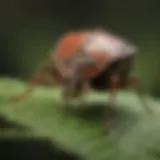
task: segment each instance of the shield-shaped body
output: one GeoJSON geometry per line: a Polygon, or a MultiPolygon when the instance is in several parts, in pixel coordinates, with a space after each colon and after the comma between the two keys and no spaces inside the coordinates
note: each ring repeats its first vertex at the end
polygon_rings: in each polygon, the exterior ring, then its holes
{"type": "Polygon", "coordinates": [[[91,30],[87,31],[82,31],[72,32],[67,34],[61,38],[52,54],[52,58],[57,68],[63,76],[67,76],[67,73],[72,69],[69,64],[73,61],[78,57],[86,57],[91,59],[94,63],[94,65],[90,66],[90,65],[84,70],[84,74],[86,78],[91,79],[95,77],[105,68],[105,69],[115,62],[115,61],[123,59],[129,56],[132,56],[135,52],[135,46],[132,45],[120,38],[112,34],[106,32],[102,30],[91,30]]]}

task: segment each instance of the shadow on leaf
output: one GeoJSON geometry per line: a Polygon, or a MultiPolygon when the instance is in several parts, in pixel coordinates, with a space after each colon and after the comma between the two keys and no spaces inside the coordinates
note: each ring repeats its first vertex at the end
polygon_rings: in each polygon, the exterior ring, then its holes
{"type": "Polygon", "coordinates": [[[28,128],[17,123],[15,123],[11,121],[7,120],[7,118],[3,117],[5,116],[0,115],[0,129],[17,129],[15,130],[23,131],[28,130],[28,128]]]}
{"type": "Polygon", "coordinates": [[[37,139],[9,139],[5,140],[1,139],[0,141],[1,157],[2,159],[6,159],[27,160],[45,160],[43,159],[50,160],[56,159],[63,160],[78,160],[80,159],[78,155],[72,154],[64,151],[58,148],[57,147],[56,145],[47,140],[37,139]]]}
{"type": "Polygon", "coordinates": [[[94,102],[95,103],[86,103],[85,105],[77,107],[71,106],[65,110],[68,110],[69,114],[71,114],[78,117],[80,119],[86,121],[86,123],[99,123],[99,125],[104,117],[104,116],[108,119],[110,119],[111,126],[113,131],[120,132],[124,132],[128,129],[134,125],[139,121],[140,115],[126,108],[130,106],[127,106],[125,107],[121,105],[117,106],[113,106],[113,108],[111,108],[107,107],[106,103],[94,102]]]}

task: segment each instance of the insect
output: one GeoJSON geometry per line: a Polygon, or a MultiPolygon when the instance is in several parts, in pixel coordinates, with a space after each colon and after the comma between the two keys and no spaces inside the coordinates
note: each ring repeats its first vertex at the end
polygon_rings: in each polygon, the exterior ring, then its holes
{"type": "MultiPolygon", "coordinates": [[[[115,101],[117,91],[120,89],[126,88],[132,85],[136,90],[146,109],[149,109],[146,104],[142,95],[141,90],[140,80],[136,77],[132,77],[129,75],[131,71],[133,63],[133,60],[137,51],[136,47],[134,45],[119,37],[102,29],[93,29],[89,30],[76,31],[70,32],[61,37],[57,44],[55,48],[51,51],[50,60],[42,64],[35,73],[28,88],[22,94],[12,97],[16,100],[21,100],[27,96],[42,79],[43,76],[46,82],[51,82],[51,83],[63,86],[63,90],[62,94],[63,100],[67,102],[73,98],[73,97],[77,97],[92,89],[99,91],[104,91],[108,90],[110,96],[109,97],[108,106],[112,107],[115,101]],[[50,78],[42,75],[45,73],[50,73],[50,78]]],[[[109,129],[109,119],[105,119],[105,114],[104,116],[103,125],[104,129],[109,129]]]]}

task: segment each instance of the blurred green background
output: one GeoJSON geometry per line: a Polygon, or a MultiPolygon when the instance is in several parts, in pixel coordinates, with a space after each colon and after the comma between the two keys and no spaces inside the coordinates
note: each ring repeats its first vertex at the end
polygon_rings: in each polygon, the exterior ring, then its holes
{"type": "Polygon", "coordinates": [[[160,76],[160,34],[160,0],[136,0],[132,1],[126,0],[90,0],[86,1],[82,0],[80,1],[70,0],[66,1],[58,0],[60,1],[42,0],[24,0],[26,1],[18,0],[6,0],[0,2],[0,14],[1,22],[0,20],[1,33],[0,40],[1,44],[0,49],[0,70],[1,76],[6,76],[17,77],[27,79],[32,74],[34,70],[41,61],[48,58],[49,52],[54,46],[59,37],[66,32],[75,29],[87,28],[89,27],[100,26],[115,32],[132,41],[137,44],[140,50],[136,57],[134,70],[133,72],[142,79],[142,83],[147,92],[155,96],[160,96],[160,82],[159,84],[160,76]]]}

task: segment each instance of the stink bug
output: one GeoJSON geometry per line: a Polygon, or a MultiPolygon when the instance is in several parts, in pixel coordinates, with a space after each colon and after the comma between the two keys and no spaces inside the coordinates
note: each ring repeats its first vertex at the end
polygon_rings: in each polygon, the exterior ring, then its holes
{"type": "MultiPolygon", "coordinates": [[[[134,77],[130,77],[129,74],[132,68],[133,57],[134,58],[137,51],[136,47],[125,40],[111,33],[109,33],[102,29],[92,29],[94,30],[89,30],[70,32],[65,35],[61,37],[55,48],[51,53],[50,61],[45,64],[42,64],[31,80],[31,83],[26,91],[22,94],[13,98],[19,100],[24,98],[32,91],[34,87],[41,79],[40,74],[43,72],[50,72],[51,78],[46,78],[46,82],[47,81],[53,82],[53,84],[58,84],[63,86],[63,99],[66,101],[70,100],[74,97],[79,96],[89,89],[93,89],[99,91],[104,91],[108,90],[110,94],[108,106],[112,106],[115,100],[115,95],[118,89],[122,89],[132,85],[135,87],[138,92],[140,97],[146,107],[145,102],[140,91],[140,82],[138,78],[134,77]]],[[[109,122],[108,121],[103,122],[109,122]]]]}

